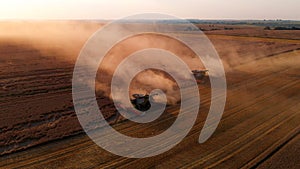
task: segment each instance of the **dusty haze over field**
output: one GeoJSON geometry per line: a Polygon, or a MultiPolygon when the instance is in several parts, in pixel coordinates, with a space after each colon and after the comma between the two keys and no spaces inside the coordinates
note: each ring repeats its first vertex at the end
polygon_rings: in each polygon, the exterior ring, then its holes
{"type": "MultiPolygon", "coordinates": [[[[224,64],[228,89],[225,111],[220,124],[212,138],[206,143],[199,145],[197,141],[210,107],[211,94],[211,87],[209,83],[198,83],[199,92],[201,96],[201,107],[194,127],[189,135],[174,149],[158,157],[130,161],[130,166],[142,165],[148,167],[160,164],[164,169],[172,164],[182,165],[195,163],[198,168],[204,168],[208,165],[224,165],[220,167],[240,168],[246,165],[252,166],[270,156],[272,151],[277,151],[279,145],[285,145],[280,150],[299,132],[299,93],[300,31],[294,30],[264,30],[265,26],[218,24],[197,24],[204,32],[213,44],[224,64]],[[223,164],[220,160],[226,159],[223,164]]],[[[104,23],[93,21],[0,21],[0,139],[0,167],[8,168],[33,167],[39,168],[60,166],[70,168],[76,166],[94,168],[100,168],[104,165],[112,167],[127,160],[112,156],[98,147],[89,139],[74,141],[72,136],[83,132],[74,110],[72,96],[72,79],[75,62],[81,49],[90,36],[101,27],[104,23]],[[27,149],[18,155],[12,152],[27,149]],[[55,142],[50,141],[62,139],[65,145],[59,141],[55,142]],[[40,144],[49,142],[40,148],[40,144]]],[[[98,106],[106,119],[110,124],[115,123],[117,115],[114,105],[110,99],[109,85],[113,71],[120,62],[131,53],[146,48],[159,48],[168,50],[179,56],[193,69],[203,68],[189,48],[170,38],[148,34],[131,37],[115,45],[108,53],[99,69],[100,75],[96,86],[98,106]]],[[[180,109],[178,88],[171,77],[159,71],[148,70],[139,74],[132,83],[130,94],[148,92],[155,88],[160,88],[164,90],[171,105],[167,107],[166,112],[158,119],[152,123],[141,125],[128,121],[124,121],[112,127],[120,126],[119,131],[130,136],[147,137],[159,134],[174,122],[180,109]]],[[[290,160],[299,161],[295,147],[282,157],[293,156],[290,160]]],[[[191,35],[191,30],[179,32],[183,35],[191,35]]],[[[284,162],[283,166],[294,164],[290,162],[284,162]]],[[[92,121],[91,124],[98,124],[98,121],[92,121]]]]}
{"type": "MultiPolygon", "coordinates": [[[[88,21],[84,22],[78,21],[4,21],[0,23],[0,42],[4,44],[7,43],[13,45],[25,44],[31,46],[50,59],[56,58],[57,59],[67,61],[74,64],[82,47],[91,35],[101,28],[104,23],[88,21]]],[[[143,35],[141,36],[135,36],[121,42],[114,47],[107,55],[100,66],[101,70],[111,79],[111,77],[118,64],[126,57],[136,51],[148,48],[157,48],[164,49],[173,53],[178,56],[189,65],[191,70],[204,68],[200,61],[193,52],[176,40],[161,36],[149,35],[143,35]]],[[[210,36],[208,31],[208,36],[215,46],[220,55],[227,73],[231,71],[236,66],[250,61],[261,56],[266,55],[279,47],[284,49],[285,45],[288,50],[294,46],[291,44],[283,44],[279,41],[270,43],[260,42],[261,43],[243,42],[247,46],[247,50],[241,47],[241,44],[230,38],[226,41],[215,40],[214,36],[210,36]],[[232,45],[227,45],[229,41],[232,45]],[[269,49],[264,51],[264,48],[269,49]]],[[[162,76],[162,72],[148,71],[140,73],[133,82],[132,89],[130,94],[137,93],[149,93],[152,89],[159,88],[163,89],[168,94],[170,103],[175,103],[180,99],[177,86],[174,80],[166,76],[162,76]],[[149,79],[156,79],[154,83],[150,83],[149,79]]],[[[107,97],[110,97],[110,86],[110,80],[98,78],[96,85],[96,89],[104,92],[107,97]]],[[[248,31],[246,26],[244,32],[250,31],[254,32],[261,32],[262,28],[250,29],[248,31]]],[[[216,33],[222,33],[222,30],[212,32],[216,33]]],[[[282,34],[287,36],[290,34],[282,34]]]]}

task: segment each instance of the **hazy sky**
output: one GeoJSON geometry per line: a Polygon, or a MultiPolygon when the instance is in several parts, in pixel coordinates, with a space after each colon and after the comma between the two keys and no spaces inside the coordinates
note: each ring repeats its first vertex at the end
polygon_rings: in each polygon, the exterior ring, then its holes
{"type": "Polygon", "coordinates": [[[149,12],[155,12],[169,14],[182,18],[216,19],[285,19],[300,20],[300,0],[0,0],[0,19],[115,19],[134,14],[149,12]]]}

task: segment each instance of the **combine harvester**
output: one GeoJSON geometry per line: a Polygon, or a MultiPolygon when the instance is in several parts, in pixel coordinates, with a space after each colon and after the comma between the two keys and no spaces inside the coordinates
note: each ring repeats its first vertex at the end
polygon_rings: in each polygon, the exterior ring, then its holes
{"type": "Polygon", "coordinates": [[[150,99],[153,101],[154,101],[153,96],[148,94],[142,95],[144,94],[134,94],[132,95],[134,99],[131,99],[131,103],[134,105],[135,109],[136,109],[143,112],[144,111],[145,111],[149,110],[151,106],[150,99]]]}
{"type": "MultiPolygon", "coordinates": [[[[126,112],[130,112],[138,116],[142,116],[146,114],[144,113],[151,108],[151,106],[150,99],[152,103],[155,102],[153,98],[156,94],[151,95],[147,94],[134,94],[132,95],[133,99],[130,99],[132,106],[133,104],[134,109],[125,107],[119,103],[116,104],[119,110],[126,112]]],[[[117,123],[120,119],[121,117],[119,112],[117,110],[116,115],[116,117],[114,123],[117,123]]]]}
{"type": "MultiPolygon", "coordinates": [[[[133,94],[132,97],[134,98],[130,99],[130,100],[135,109],[129,111],[139,116],[144,115],[144,111],[145,112],[151,108],[151,106],[150,99],[152,103],[156,101],[155,100],[153,97],[158,94],[151,95],[147,94],[133,94]]],[[[204,84],[208,79],[209,77],[208,70],[192,70],[192,73],[198,83],[204,84]]],[[[120,104],[115,105],[118,106],[119,110],[128,111],[128,109],[124,107],[120,104]]],[[[120,113],[118,112],[116,112],[116,118],[114,123],[116,123],[119,121],[120,117],[120,113]]]]}

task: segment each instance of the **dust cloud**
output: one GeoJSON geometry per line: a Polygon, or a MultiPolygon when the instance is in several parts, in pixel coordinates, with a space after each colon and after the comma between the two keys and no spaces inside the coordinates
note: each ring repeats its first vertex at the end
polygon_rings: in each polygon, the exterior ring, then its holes
{"type": "MultiPolygon", "coordinates": [[[[4,43],[9,41],[18,44],[27,44],[39,50],[43,55],[48,56],[59,55],[61,60],[67,60],[74,64],[83,46],[91,35],[104,25],[104,23],[89,21],[2,21],[0,24],[0,42],[4,43]]],[[[189,66],[190,70],[199,69],[205,69],[199,58],[191,51],[189,47],[174,39],[165,36],[148,33],[127,38],[114,46],[105,56],[99,68],[95,86],[98,93],[101,93],[110,98],[110,84],[113,73],[119,64],[129,55],[137,51],[149,48],[156,48],[163,49],[170,52],[179,57],[189,66]]],[[[131,82],[129,94],[140,93],[144,94],[149,93],[154,89],[158,88],[165,92],[167,96],[169,104],[175,104],[180,100],[179,89],[174,79],[169,76],[166,72],[155,70],[147,70],[138,74],[132,82],[131,82]]],[[[223,64],[228,71],[235,64],[239,64],[238,60],[239,60],[238,56],[234,54],[236,57],[231,56],[223,60],[223,64]]],[[[132,67],[137,66],[142,63],[135,63],[132,67]]],[[[106,36],[115,36],[114,34],[106,36]]]]}
{"type": "MultiPolygon", "coordinates": [[[[106,79],[111,79],[114,72],[123,60],[128,56],[135,52],[140,51],[145,49],[154,48],[162,49],[168,51],[172,53],[178,57],[189,66],[189,70],[198,69],[203,69],[204,67],[199,58],[186,46],[177,40],[162,35],[158,35],[149,33],[150,34],[135,35],[137,36],[130,37],[120,42],[113,47],[107,54],[104,58],[99,68],[97,81],[96,86],[96,90],[102,90],[106,96],[111,97],[110,92],[111,91],[110,84],[106,79]],[[101,72],[106,74],[107,78],[102,78],[106,76],[101,76],[101,72]]],[[[163,71],[154,69],[148,69],[137,74],[137,75],[130,84],[130,88],[129,95],[137,93],[142,94],[149,94],[152,90],[156,89],[160,89],[165,92],[169,104],[177,104],[180,100],[180,90],[176,82],[168,73],[169,70],[175,70],[177,66],[175,63],[172,68],[168,67],[163,71]]],[[[148,63],[140,62],[142,63],[132,63],[130,67],[134,68],[148,63]]],[[[169,61],[161,58],[161,65],[163,68],[164,63],[169,61]]],[[[180,69],[176,72],[178,75],[178,77],[187,78],[179,74],[181,73],[180,69]]],[[[125,72],[123,76],[126,76],[126,72],[125,72]]],[[[120,77],[126,79],[128,77],[120,77]]]]}

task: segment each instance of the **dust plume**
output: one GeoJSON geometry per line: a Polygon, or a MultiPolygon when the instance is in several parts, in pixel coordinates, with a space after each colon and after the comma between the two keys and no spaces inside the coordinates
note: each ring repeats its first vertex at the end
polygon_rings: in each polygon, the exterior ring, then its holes
{"type": "MultiPolygon", "coordinates": [[[[55,57],[61,60],[66,60],[74,64],[82,47],[93,33],[103,26],[103,23],[88,21],[4,21],[0,23],[0,41],[5,43],[7,41],[18,44],[25,44],[30,45],[38,50],[46,57],[52,58],[55,57]]],[[[114,72],[119,64],[129,55],[137,51],[149,48],[154,48],[163,49],[170,52],[179,57],[189,66],[190,70],[199,69],[205,69],[199,58],[195,54],[189,47],[176,40],[166,36],[148,33],[127,38],[117,44],[108,52],[100,65],[96,82],[96,89],[98,93],[101,93],[110,98],[110,83],[114,72]]],[[[163,90],[167,95],[168,100],[170,104],[174,104],[180,100],[179,91],[178,87],[174,79],[170,78],[166,73],[155,70],[148,70],[138,74],[132,83],[129,93],[130,95],[134,93],[147,93],[156,88],[163,90]]],[[[234,48],[229,53],[233,54],[231,57],[223,58],[223,65],[225,65],[225,69],[230,70],[231,67],[236,64],[240,64],[238,54],[234,48]]],[[[138,66],[141,63],[135,63],[132,67],[138,66]]],[[[109,34],[108,37],[117,36],[113,34],[109,34]]],[[[95,64],[94,60],[90,60],[91,64],[95,64]]],[[[98,49],[96,45],[94,49],[98,49]]]]}
{"type": "MultiPolygon", "coordinates": [[[[189,48],[178,41],[169,37],[148,33],[150,34],[137,35],[126,39],[115,45],[107,54],[104,58],[100,66],[99,66],[97,82],[96,83],[96,89],[102,91],[106,96],[111,97],[110,92],[111,88],[109,82],[118,66],[128,56],[138,51],[145,49],[154,48],[163,49],[172,53],[177,56],[181,59],[189,66],[190,70],[195,69],[199,69],[204,68],[200,60],[189,48]]],[[[177,65],[175,63],[173,68],[167,67],[165,71],[150,69],[141,72],[135,77],[131,83],[130,88],[129,95],[136,93],[145,94],[149,94],[152,90],[156,89],[160,89],[165,92],[169,104],[177,104],[180,99],[180,93],[179,88],[177,84],[173,78],[168,74],[168,69],[176,69],[177,65]]],[[[146,64],[141,61],[141,63],[133,63],[129,66],[133,68],[141,65],[146,64]]],[[[168,60],[161,59],[162,67],[164,62],[168,62],[168,60]]],[[[126,76],[126,72],[125,72],[123,76],[126,76]]],[[[180,73],[180,69],[178,72],[180,73]]],[[[123,77],[125,79],[127,78],[123,77]]]]}

